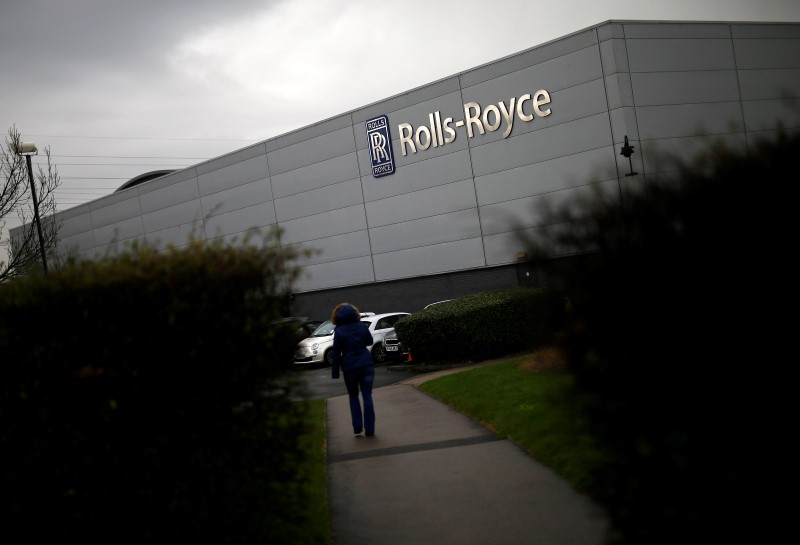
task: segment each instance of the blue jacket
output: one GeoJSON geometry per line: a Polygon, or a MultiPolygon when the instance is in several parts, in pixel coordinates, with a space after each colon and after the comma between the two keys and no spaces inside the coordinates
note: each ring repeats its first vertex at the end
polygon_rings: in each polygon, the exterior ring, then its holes
{"type": "Polygon", "coordinates": [[[333,355],[332,378],[339,379],[340,369],[346,372],[374,365],[371,354],[367,348],[373,343],[373,339],[366,324],[360,321],[360,317],[352,306],[343,306],[336,315],[333,343],[333,355]]]}

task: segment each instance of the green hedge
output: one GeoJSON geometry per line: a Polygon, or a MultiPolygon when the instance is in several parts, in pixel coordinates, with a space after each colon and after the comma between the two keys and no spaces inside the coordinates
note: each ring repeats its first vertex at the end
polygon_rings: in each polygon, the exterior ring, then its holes
{"type": "Polygon", "coordinates": [[[591,200],[566,203],[542,223],[571,229],[538,230],[528,252],[548,264],[550,273],[566,289],[573,304],[562,338],[569,370],[575,378],[578,396],[587,401],[587,417],[592,433],[613,456],[593,477],[591,494],[608,510],[615,528],[615,543],[660,545],[684,542],[744,543],[780,541],[791,523],[773,489],[797,470],[793,449],[786,449],[795,428],[796,396],[793,302],[795,234],[792,225],[796,200],[790,195],[800,154],[800,136],[783,134],[773,141],[749,140],[747,150],[714,146],[698,161],[678,162],[671,174],[627,183],[622,203],[616,195],[598,192],[591,200]],[[561,247],[585,252],[583,259],[549,260],[561,247]]]}
{"type": "Polygon", "coordinates": [[[305,431],[304,405],[290,401],[292,388],[280,366],[290,357],[294,342],[292,331],[269,324],[286,312],[281,288],[294,273],[285,266],[293,258],[271,249],[208,248],[199,243],[160,254],[142,247],[120,257],[80,263],[47,275],[23,278],[0,287],[0,450],[3,462],[0,472],[0,534],[33,542],[108,543],[134,542],[287,543],[303,541],[303,450],[297,441],[305,431]]]}
{"type": "Polygon", "coordinates": [[[510,354],[535,347],[550,341],[559,325],[560,316],[563,309],[563,297],[554,290],[527,288],[514,288],[466,296],[433,306],[402,319],[395,327],[399,338],[409,349],[415,361],[430,362],[465,361],[476,361],[510,354]]]}

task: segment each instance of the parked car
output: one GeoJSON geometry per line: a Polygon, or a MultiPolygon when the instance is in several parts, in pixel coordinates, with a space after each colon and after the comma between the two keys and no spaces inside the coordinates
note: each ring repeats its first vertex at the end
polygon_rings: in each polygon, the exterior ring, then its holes
{"type": "Polygon", "coordinates": [[[314,332],[323,322],[323,320],[307,320],[300,323],[296,331],[301,340],[311,336],[314,332]]]}
{"type": "Polygon", "coordinates": [[[323,320],[309,320],[308,317],[298,317],[292,316],[274,320],[271,324],[281,326],[285,325],[293,328],[298,341],[308,337],[322,324],[323,320]]]}
{"type": "Polygon", "coordinates": [[[424,309],[427,309],[431,307],[439,304],[444,303],[451,301],[451,299],[447,299],[447,300],[438,301],[433,303],[431,303],[425,306],[424,309]]]}
{"type": "Polygon", "coordinates": [[[373,358],[376,363],[382,363],[386,361],[388,352],[385,349],[383,341],[386,335],[394,332],[394,325],[402,318],[411,314],[406,312],[394,312],[392,313],[384,313],[361,319],[361,321],[368,324],[370,332],[373,337],[373,344],[369,347],[371,351],[373,358]]]}
{"type": "MultiPolygon", "coordinates": [[[[323,364],[332,365],[332,354],[331,350],[333,341],[333,332],[335,327],[330,320],[325,320],[313,331],[311,335],[299,342],[295,350],[293,361],[294,364],[323,364]]],[[[374,316],[376,313],[368,312],[363,312],[359,315],[363,318],[374,316]]]]}
{"type": "Polygon", "coordinates": [[[409,350],[400,342],[394,329],[384,335],[383,343],[383,347],[387,361],[399,361],[404,362],[408,360],[409,356],[409,350]]]}

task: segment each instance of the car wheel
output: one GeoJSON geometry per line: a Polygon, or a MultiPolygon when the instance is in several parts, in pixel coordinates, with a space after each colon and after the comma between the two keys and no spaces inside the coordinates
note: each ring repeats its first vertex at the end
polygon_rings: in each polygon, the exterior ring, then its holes
{"type": "Polygon", "coordinates": [[[382,343],[376,343],[372,350],[372,356],[376,364],[377,363],[383,363],[387,360],[387,355],[382,343]]]}
{"type": "Polygon", "coordinates": [[[327,365],[331,367],[333,366],[333,352],[330,348],[324,352],[324,360],[327,365]]]}

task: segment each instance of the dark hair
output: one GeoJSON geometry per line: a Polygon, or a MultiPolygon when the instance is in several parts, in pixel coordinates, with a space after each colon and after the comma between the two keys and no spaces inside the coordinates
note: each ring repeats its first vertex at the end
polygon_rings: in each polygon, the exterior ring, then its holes
{"type": "Polygon", "coordinates": [[[344,302],[337,305],[333,310],[331,316],[331,322],[335,325],[337,325],[336,316],[342,308],[347,306],[352,307],[356,314],[356,317],[360,315],[358,308],[351,304],[346,302],[344,302]]]}

